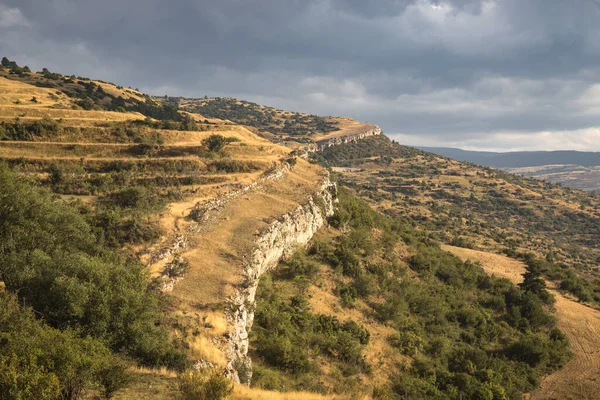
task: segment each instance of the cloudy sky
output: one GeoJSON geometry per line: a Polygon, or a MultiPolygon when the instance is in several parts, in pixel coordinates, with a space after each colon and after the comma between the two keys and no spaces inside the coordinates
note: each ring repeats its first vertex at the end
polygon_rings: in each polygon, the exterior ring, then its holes
{"type": "Polygon", "coordinates": [[[286,109],[325,115],[343,115],[379,124],[387,134],[405,144],[446,146],[495,150],[568,149],[600,151],[600,0],[323,0],[0,0],[0,55],[37,70],[46,67],[53,71],[103,79],[158,95],[209,96],[232,96],[286,109]]]}

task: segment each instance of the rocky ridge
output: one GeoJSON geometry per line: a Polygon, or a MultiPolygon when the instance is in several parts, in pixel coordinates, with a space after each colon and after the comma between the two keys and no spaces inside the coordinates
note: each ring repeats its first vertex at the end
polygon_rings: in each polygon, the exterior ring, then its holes
{"type": "Polygon", "coordinates": [[[326,222],[327,218],[333,215],[337,191],[336,185],[326,176],[323,180],[321,187],[306,203],[281,217],[257,235],[255,242],[255,248],[246,263],[244,270],[245,280],[232,302],[233,310],[229,317],[232,328],[229,338],[228,363],[229,374],[234,381],[244,383],[249,383],[252,376],[252,367],[248,352],[249,341],[248,334],[253,324],[256,293],[261,276],[276,266],[281,258],[285,258],[291,255],[298,246],[305,245],[326,222]]]}

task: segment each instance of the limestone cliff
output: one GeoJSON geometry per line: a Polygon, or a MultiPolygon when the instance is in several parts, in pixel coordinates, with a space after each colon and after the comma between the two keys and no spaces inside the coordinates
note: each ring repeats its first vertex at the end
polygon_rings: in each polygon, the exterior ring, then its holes
{"type": "Polygon", "coordinates": [[[332,146],[353,142],[356,142],[367,137],[376,135],[380,135],[382,132],[381,128],[375,125],[370,125],[369,129],[365,129],[364,131],[357,132],[346,135],[333,136],[333,137],[317,141],[316,144],[316,150],[319,151],[332,146]]]}
{"type": "Polygon", "coordinates": [[[232,328],[229,339],[228,369],[233,379],[239,382],[246,383],[250,382],[252,371],[251,362],[248,356],[248,335],[253,323],[256,292],[261,276],[266,272],[275,267],[281,259],[291,255],[296,248],[305,244],[312,238],[316,231],[326,223],[326,218],[334,214],[334,204],[336,200],[336,186],[326,177],[317,193],[310,197],[307,202],[281,217],[257,235],[255,241],[255,247],[245,265],[245,281],[232,303],[233,307],[230,316],[230,321],[232,328]]]}

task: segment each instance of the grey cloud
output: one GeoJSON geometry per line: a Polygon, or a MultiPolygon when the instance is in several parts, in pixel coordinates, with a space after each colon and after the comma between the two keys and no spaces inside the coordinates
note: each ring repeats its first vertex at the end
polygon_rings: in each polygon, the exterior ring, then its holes
{"type": "Polygon", "coordinates": [[[330,115],[348,115],[380,124],[386,131],[433,138],[450,143],[458,138],[490,136],[498,132],[534,133],[547,130],[566,131],[596,127],[600,111],[600,91],[590,90],[598,79],[600,60],[600,5],[592,0],[495,0],[382,0],[374,3],[355,0],[223,0],[217,1],[93,0],[0,0],[0,53],[39,70],[45,66],[58,71],[102,78],[159,94],[195,96],[228,95],[309,112],[330,115]]]}

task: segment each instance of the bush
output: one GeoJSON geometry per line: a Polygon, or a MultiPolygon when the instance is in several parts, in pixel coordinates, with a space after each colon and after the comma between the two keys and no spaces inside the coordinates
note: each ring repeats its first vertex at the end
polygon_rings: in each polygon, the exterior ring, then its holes
{"type": "Polygon", "coordinates": [[[197,371],[185,373],[179,376],[178,382],[181,400],[220,400],[227,399],[233,391],[233,383],[219,371],[214,370],[212,371],[197,371]]]}
{"type": "Polygon", "coordinates": [[[423,339],[419,335],[412,331],[406,330],[390,336],[389,340],[392,345],[396,348],[403,354],[411,356],[414,356],[419,353],[423,350],[423,339]]]}
{"type": "Polygon", "coordinates": [[[124,361],[117,357],[113,356],[107,361],[105,365],[100,368],[97,374],[101,385],[104,398],[109,399],[113,398],[116,393],[117,392],[128,386],[131,381],[131,377],[127,370],[128,366],[124,361]]]}
{"type": "Polygon", "coordinates": [[[256,346],[257,350],[267,363],[287,371],[295,374],[309,371],[311,365],[305,352],[297,348],[288,337],[280,335],[280,336],[265,338],[256,342],[256,346]]]}
{"type": "Polygon", "coordinates": [[[158,193],[143,186],[137,186],[120,190],[106,197],[113,204],[119,207],[134,211],[144,215],[160,211],[166,204],[166,199],[158,193]]]}
{"type": "Polygon", "coordinates": [[[214,134],[203,140],[203,145],[206,146],[209,151],[217,153],[217,152],[221,152],[226,145],[233,142],[239,142],[239,139],[231,137],[227,138],[221,135],[214,134]]]}
{"type": "Polygon", "coordinates": [[[357,290],[354,286],[348,285],[340,285],[336,290],[337,294],[340,298],[343,305],[349,307],[353,306],[355,301],[358,296],[357,290]]]}

